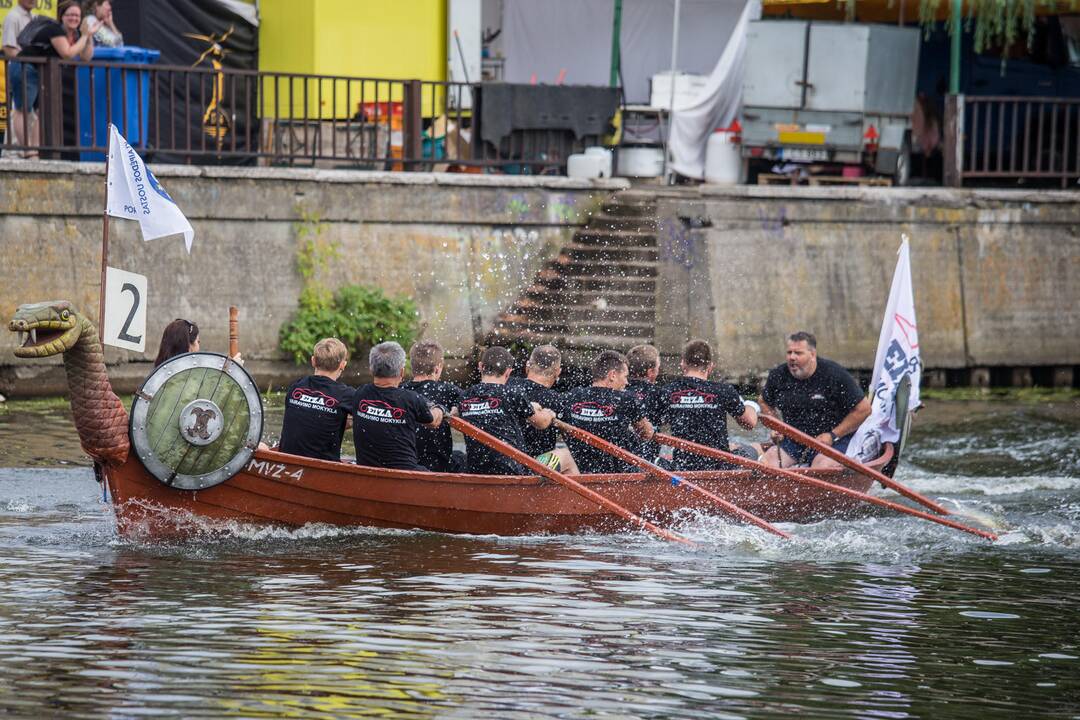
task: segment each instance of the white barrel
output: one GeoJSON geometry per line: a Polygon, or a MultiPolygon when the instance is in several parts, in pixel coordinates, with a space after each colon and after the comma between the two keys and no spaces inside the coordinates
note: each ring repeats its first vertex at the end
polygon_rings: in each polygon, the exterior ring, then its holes
{"type": "Polygon", "coordinates": [[[657,177],[663,174],[664,162],[663,148],[651,146],[629,146],[618,148],[618,175],[624,177],[657,177]]]}
{"type": "Polygon", "coordinates": [[[742,163],[739,146],[735,142],[737,134],[731,130],[719,129],[712,133],[707,141],[704,174],[706,182],[721,185],[735,185],[739,183],[742,163]]]}

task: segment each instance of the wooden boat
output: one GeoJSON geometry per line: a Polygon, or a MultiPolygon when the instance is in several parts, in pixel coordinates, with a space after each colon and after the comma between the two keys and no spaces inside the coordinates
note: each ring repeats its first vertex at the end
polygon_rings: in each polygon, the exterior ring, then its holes
{"type": "MultiPolygon", "coordinates": [[[[454,533],[517,535],[625,531],[631,524],[562,485],[536,476],[486,476],[393,470],[311,459],[255,448],[261,429],[261,402],[249,376],[226,357],[202,352],[179,356],[157,369],[136,395],[130,418],[109,385],[96,328],[64,301],[21,306],[8,328],[30,336],[15,352],[22,357],[63,356],[68,377],[73,413],[83,449],[95,460],[95,470],[112,494],[120,534],[127,536],[157,536],[183,534],[228,522],[296,527],[311,523],[415,529],[454,533]],[[221,409],[238,406],[243,428],[225,427],[219,438],[202,448],[182,443],[182,458],[161,472],[168,451],[155,458],[140,441],[155,427],[169,429],[177,439],[185,432],[184,413],[208,399],[216,399],[221,409]],[[212,383],[217,395],[169,393],[170,383],[189,388],[185,374],[212,371],[241,380],[242,391],[221,381],[212,383]],[[242,451],[208,465],[183,459],[219,457],[218,447],[227,440],[242,451]],[[154,398],[170,407],[161,421],[143,406],[154,398]],[[177,475],[185,462],[195,475],[177,475]],[[236,406],[235,399],[246,395],[248,404],[236,406]],[[183,479],[199,481],[185,490],[183,479]]],[[[803,522],[865,513],[865,505],[847,495],[745,470],[684,473],[688,480],[769,522],[803,522]]],[[[652,473],[574,476],[577,481],[633,513],[656,523],[668,523],[686,511],[719,512],[714,502],[652,473]]],[[[846,469],[805,471],[809,474],[864,493],[873,481],[846,469]]],[[[892,447],[888,445],[870,466],[887,471],[896,465],[892,447]]]]}
{"type": "MultiPolygon", "coordinates": [[[[390,470],[310,459],[266,450],[256,452],[243,469],[225,482],[205,490],[187,491],[168,487],[151,475],[133,453],[125,463],[105,470],[121,534],[158,536],[184,532],[201,520],[299,527],[307,523],[392,528],[411,528],[452,533],[519,535],[625,531],[629,523],[554,482],[531,476],[490,476],[390,470]]],[[[751,471],[684,472],[686,478],[770,522],[809,522],[825,518],[864,515],[867,506],[853,498],[780,478],[755,476],[751,471]]],[[[572,476],[578,481],[638,515],[665,525],[686,511],[717,513],[717,508],[706,499],[658,477],[638,473],[572,476]]],[[[873,481],[853,472],[839,469],[806,471],[809,475],[865,492],[873,481]]],[[[894,458],[889,445],[871,466],[881,470],[894,458]]]]}

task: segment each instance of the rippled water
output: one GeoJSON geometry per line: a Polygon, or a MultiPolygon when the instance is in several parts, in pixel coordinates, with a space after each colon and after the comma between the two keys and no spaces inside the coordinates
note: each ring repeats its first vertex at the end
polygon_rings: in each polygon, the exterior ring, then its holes
{"type": "Polygon", "coordinates": [[[1043,406],[948,404],[924,412],[899,479],[1002,527],[996,544],[911,518],[884,516],[792,527],[794,542],[708,518],[688,519],[680,529],[706,546],[690,551],[642,535],[506,538],[312,527],[290,532],[245,527],[179,544],[142,544],[119,541],[89,469],[58,464],[80,461],[73,433],[55,430],[44,443],[25,440],[39,416],[0,415],[0,463],[23,467],[0,469],[0,714],[30,717],[261,717],[726,718],[799,714],[812,717],[1080,717],[1080,454],[1080,408],[1043,406]]]}

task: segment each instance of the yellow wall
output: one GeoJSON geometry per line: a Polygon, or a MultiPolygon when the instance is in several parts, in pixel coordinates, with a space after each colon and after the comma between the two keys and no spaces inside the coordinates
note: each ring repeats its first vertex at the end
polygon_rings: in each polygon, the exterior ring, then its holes
{"type": "MultiPolygon", "coordinates": [[[[260,71],[292,72],[355,78],[413,79],[439,81],[446,80],[446,0],[262,0],[259,57],[260,71]]],[[[401,101],[401,86],[355,81],[298,81],[293,82],[292,117],[304,116],[304,87],[307,91],[307,117],[340,118],[350,117],[356,114],[362,94],[364,103],[401,101]]],[[[287,84],[282,80],[276,116],[288,115],[287,84]]],[[[275,91],[268,86],[264,98],[267,111],[273,111],[275,91]]],[[[431,114],[429,88],[424,98],[425,114],[431,114]]]]}
{"type": "Polygon", "coordinates": [[[315,72],[314,52],[315,16],[309,3],[292,0],[264,0],[260,5],[259,50],[259,70],[266,71],[309,73],[315,72]]]}

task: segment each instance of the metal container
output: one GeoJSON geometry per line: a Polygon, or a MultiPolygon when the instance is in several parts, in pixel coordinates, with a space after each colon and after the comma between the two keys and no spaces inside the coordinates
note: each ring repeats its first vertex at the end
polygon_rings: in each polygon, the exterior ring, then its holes
{"type": "Polygon", "coordinates": [[[920,36],[917,28],[869,24],[798,21],[752,21],[748,30],[743,95],[744,114],[743,157],[786,160],[860,163],[870,150],[877,171],[892,173],[910,147],[910,117],[915,99],[920,36]]]}

